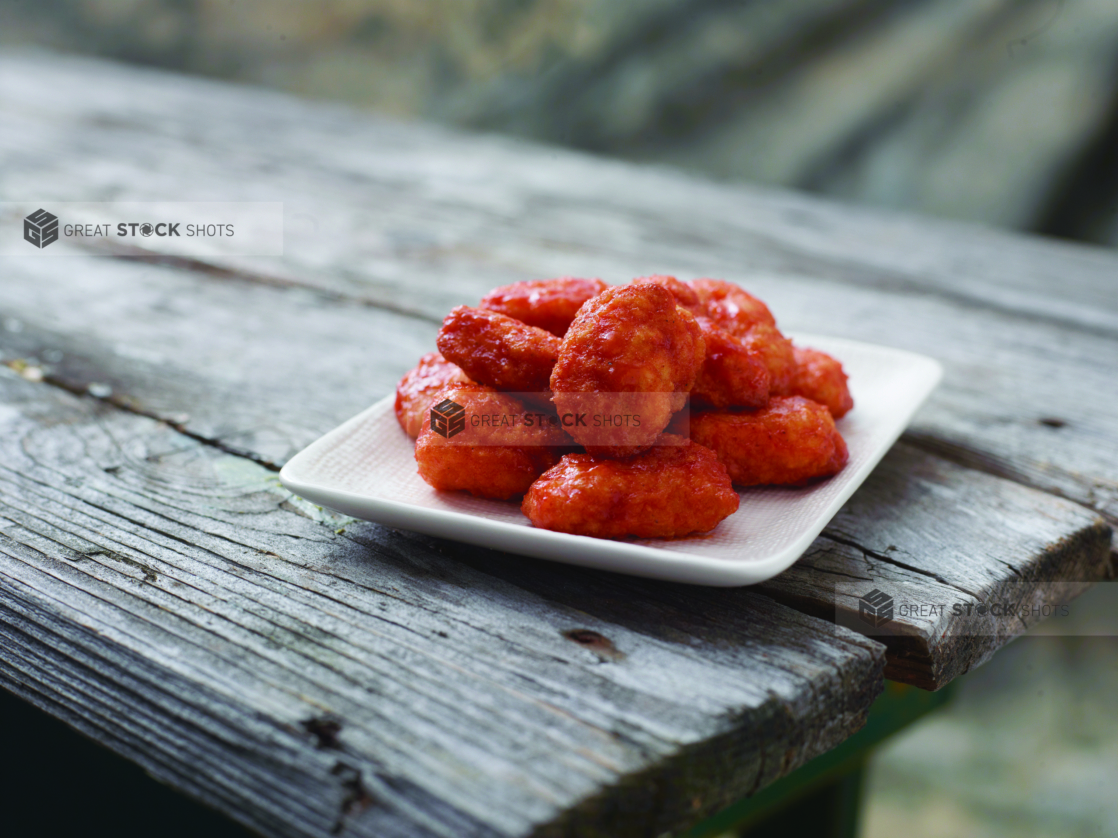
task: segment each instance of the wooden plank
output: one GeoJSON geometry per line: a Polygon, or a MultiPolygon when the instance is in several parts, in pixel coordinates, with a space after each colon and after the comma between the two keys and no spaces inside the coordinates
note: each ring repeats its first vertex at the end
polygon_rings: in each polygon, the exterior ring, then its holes
{"type": "MultiPolygon", "coordinates": [[[[561,568],[344,521],[315,522],[244,456],[273,464],[385,391],[428,343],[444,310],[502,281],[561,272],[599,273],[614,281],[654,269],[745,279],[773,302],[785,325],[933,350],[949,364],[948,386],[918,421],[915,441],[959,456],[962,441],[998,469],[1107,510],[1108,465],[1093,455],[1108,439],[1107,355],[1118,333],[1118,312],[1105,284],[1116,264],[1112,256],[905,219],[890,219],[788,196],[733,190],[509,142],[397,126],[257,92],[85,63],[0,60],[5,197],[165,197],[282,198],[292,210],[285,260],[232,260],[216,267],[91,260],[76,271],[37,256],[5,262],[0,292],[0,349],[13,369],[180,425],[184,433],[34,385],[35,397],[3,421],[32,421],[51,458],[22,438],[3,515],[6,553],[23,576],[5,603],[4,681],[63,716],[96,699],[104,714],[71,715],[177,784],[273,830],[278,818],[316,835],[338,823],[367,834],[425,834],[414,807],[443,804],[438,821],[466,834],[498,829],[578,832],[623,823],[637,834],[698,817],[755,786],[761,752],[776,772],[811,754],[797,745],[786,766],[768,740],[782,713],[739,680],[756,652],[784,673],[807,667],[784,693],[802,696],[831,676],[824,698],[867,691],[821,660],[835,648],[803,629],[833,631],[864,667],[878,647],[751,593],[692,590],[561,568]],[[122,662],[116,680],[179,685],[184,677],[214,679],[216,715],[252,732],[257,711],[236,704],[246,668],[262,680],[258,696],[289,725],[259,747],[279,762],[230,756],[244,741],[203,736],[182,764],[171,747],[145,756],[137,745],[159,730],[119,716],[120,694],[97,678],[102,659],[122,662]],[[429,694],[378,693],[372,717],[364,684],[457,683],[464,670],[484,683],[466,728],[429,694]],[[472,786],[461,755],[488,757],[493,694],[515,696],[492,775],[515,778],[502,790],[472,786]],[[342,717],[346,760],[324,761],[297,804],[310,739],[300,722],[342,717]],[[577,650],[595,678],[566,690],[570,628],[592,628],[611,643],[577,650]],[[1035,435],[1037,401],[1068,408],[1062,443],[1035,435]],[[455,637],[455,648],[415,652],[412,623],[455,637]],[[631,675],[632,651],[646,641],[671,655],[631,675]],[[423,737],[404,740],[402,707],[422,710],[423,737]],[[426,761],[403,743],[453,748],[459,759],[426,761]],[[56,643],[74,660],[95,640],[96,665],[59,667],[56,643]],[[190,768],[195,763],[229,771],[208,787],[190,768]],[[555,761],[551,736],[587,747],[555,761]],[[96,417],[63,422],[58,400],[96,417]],[[560,765],[525,771],[510,755],[560,765]],[[61,544],[85,558],[75,564],[54,558],[61,544]],[[396,628],[367,624],[392,607],[396,628]],[[200,650],[188,645],[196,629],[210,632],[200,650]],[[690,668],[695,637],[705,669],[690,668]],[[1062,299],[1049,290],[1056,276],[1065,277],[1062,299]],[[1028,426],[1006,444],[1005,427],[1028,426]],[[116,449],[97,434],[115,428],[116,449]],[[393,682],[400,655],[410,670],[393,682]]],[[[918,597],[1031,595],[1013,576],[1101,574],[1108,530],[1087,511],[996,478],[984,478],[933,457],[898,448],[866,491],[868,508],[815,545],[800,577],[773,583],[772,595],[824,616],[849,612],[861,581],[882,579],[918,597]],[[918,497],[889,485],[919,469],[918,497]],[[969,567],[959,545],[992,544],[969,567]],[[988,524],[1009,522],[1012,541],[988,524]]],[[[889,667],[901,677],[932,687],[977,663],[1020,628],[1004,620],[944,625],[898,620],[889,667]]],[[[154,719],[171,716],[176,749],[198,728],[199,709],[130,685],[154,719]]],[[[329,724],[312,725],[329,744],[329,724]]]]}
{"type": "Polygon", "coordinates": [[[284,258],[239,260],[247,271],[379,301],[410,304],[440,320],[449,300],[480,295],[497,282],[567,271],[601,274],[612,282],[652,269],[735,274],[781,270],[846,284],[938,296],[1117,333],[1118,307],[1109,285],[1118,257],[1104,250],[1051,242],[931,219],[841,205],[791,193],[712,184],[673,173],[507,139],[390,122],[334,106],[302,101],[273,92],[64,56],[0,53],[0,99],[6,118],[0,129],[0,149],[9,164],[1,195],[4,199],[109,200],[283,200],[287,205],[284,258]]]}
{"type": "Polygon", "coordinates": [[[985,661],[1010,640],[1047,617],[1058,613],[1094,582],[1115,575],[1110,556],[1111,528],[1102,518],[1073,503],[992,476],[965,469],[904,444],[897,445],[800,560],[786,572],[759,587],[775,598],[878,639],[888,647],[886,678],[936,690],[985,661]],[[894,618],[880,627],[869,626],[859,618],[860,598],[876,588],[892,597],[894,618]]]}
{"type": "Polygon", "coordinates": [[[349,522],[344,528],[286,494],[268,469],[185,436],[160,422],[21,378],[0,366],[0,683],[136,761],[158,777],[270,835],[649,835],[686,826],[837,744],[860,727],[881,684],[882,646],[746,590],[689,589],[552,565],[349,522]]]}
{"type": "MultiPolygon", "coordinates": [[[[342,397],[333,418],[344,418],[380,395],[433,344],[434,322],[410,317],[393,333],[383,313],[345,298],[330,301],[293,288],[279,297],[251,288],[264,285],[203,274],[198,282],[176,273],[94,259],[83,272],[57,272],[52,261],[27,259],[12,267],[14,281],[0,286],[0,305],[56,325],[55,336],[42,345],[9,330],[2,337],[12,354],[38,357],[51,348],[66,352],[63,377],[81,387],[105,377],[131,379],[122,389],[153,413],[175,421],[189,411],[188,429],[214,439],[224,425],[228,442],[280,463],[331,425],[321,423],[320,400],[342,397]],[[335,385],[330,394],[303,391],[310,400],[298,405],[283,370],[298,369],[335,385]],[[73,370],[90,343],[113,348],[92,371],[73,370]],[[202,403],[168,403],[163,389],[190,386],[202,403]],[[191,382],[164,377],[150,358],[173,363],[191,382]],[[220,373],[203,382],[187,365],[203,360],[220,373]],[[204,395],[214,385],[229,396],[216,405],[204,395]],[[107,297],[104,288],[116,288],[127,303],[124,309],[107,297]],[[192,319],[212,324],[214,336],[190,326],[192,319]],[[297,423],[291,412],[311,412],[311,420],[297,423]],[[235,397],[238,387],[254,397],[248,401],[235,397]],[[210,348],[225,339],[224,352],[210,348]]],[[[799,272],[790,266],[787,272],[753,273],[748,280],[791,327],[899,346],[935,356],[947,366],[946,380],[912,425],[908,439],[961,463],[1056,493],[1101,512],[1112,524],[1118,521],[1118,459],[1097,456],[1098,447],[1118,449],[1118,390],[1111,386],[1118,369],[1118,340],[1103,334],[917,293],[852,287],[799,272]]],[[[477,299],[468,292],[446,292],[447,306],[477,299]]]]}
{"type": "Polygon", "coordinates": [[[21,358],[44,370],[49,379],[79,393],[91,390],[121,406],[180,425],[188,432],[267,463],[279,465],[324,432],[393,390],[400,376],[424,353],[433,350],[438,328],[433,322],[325,297],[301,288],[282,288],[125,261],[93,259],[78,270],[59,271],[49,260],[13,265],[0,289],[0,349],[9,363],[21,358]]]}
{"type": "Polygon", "coordinates": [[[288,209],[285,257],[230,259],[221,265],[257,282],[318,288],[334,298],[415,313],[434,322],[454,304],[473,301],[494,284],[540,275],[579,273],[621,281],[633,275],[658,271],[726,276],[752,287],[772,304],[785,327],[881,342],[934,355],[948,367],[944,386],[914,424],[910,439],[959,462],[1068,497],[1118,522],[1118,458],[1097,456],[1098,450],[1118,450],[1118,393],[1111,385],[1117,370],[1118,303],[1111,288],[1118,261],[1112,253],[909,217],[890,216],[787,194],[716,186],[671,174],[505,140],[395,124],[270,93],[69,58],[0,58],[1,149],[9,163],[2,196],[283,199],[288,209]]]}
{"type": "MultiPolygon", "coordinates": [[[[76,392],[93,391],[116,404],[180,423],[188,431],[224,448],[274,465],[388,391],[396,375],[433,342],[435,324],[337,300],[313,299],[303,290],[211,278],[204,274],[117,260],[91,260],[85,269],[60,276],[46,271],[18,274],[23,280],[0,290],[7,312],[29,312],[16,332],[0,331],[0,348],[14,367],[32,363],[25,371],[76,392]]],[[[894,452],[798,566],[771,585],[773,595],[833,622],[837,594],[842,618],[874,587],[905,593],[916,602],[977,603],[1028,596],[1050,605],[1067,600],[1082,589],[1043,588],[1042,580],[1090,581],[1106,576],[1109,529],[1092,513],[1074,504],[902,447],[894,452]]],[[[893,634],[879,637],[890,646],[889,676],[933,690],[973,667],[1030,625],[1006,613],[985,621],[948,612],[940,621],[898,614],[893,634]]],[[[844,620],[851,628],[867,630],[861,622],[844,620]]]]}
{"type": "MultiPolygon", "coordinates": [[[[274,464],[384,391],[427,345],[444,307],[475,298],[497,281],[576,268],[618,279],[656,267],[745,278],[771,300],[785,324],[929,350],[949,363],[948,385],[917,424],[919,444],[959,454],[946,429],[992,460],[983,464],[1108,509],[1105,492],[1083,492],[1082,475],[1100,467],[1094,456],[1082,473],[1066,475],[1046,463],[1024,470],[1021,455],[1052,447],[1051,459],[1087,458],[1109,409],[1105,382],[1115,305],[1099,302],[1112,257],[967,230],[876,218],[791,197],[719,189],[565,154],[541,171],[546,153],[516,144],[416,131],[266,97],[264,109],[238,89],[127,76],[120,85],[170,85],[169,98],[188,111],[209,95],[224,123],[196,119],[198,132],[271,113],[284,186],[319,211],[324,228],[340,232],[317,244],[295,224],[285,264],[233,265],[233,273],[94,260],[79,272],[60,272],[47,260],[22,260],[0,292],[7,318],[1,341],[10,363],[79,391],[90,388],[120,405],[179,423],[191,434],[274,464]],[[1028,414],[1040,392],[1045,403],[1074,407],[1062,450],[1028,414]],[[984,447],[1004,436],[1007,421],[1022,422],[1025,438],[989,455],[984,447]],[[309,140],[343,125],[332,153],[311,152],[309,140]],[[1068,299],[1054,302],[1044,285],[1060,273],[1068,275],[1068,299]],[[364,251],[353,217],[386,238],[364,251]],[[993,405],[1004,419],[984,437],[984,423],[993,405]],[[955,254],[970,274],[960,281],[944,253],[955,254]],[[665,189],[679,203],[652,200],[665,189]],[[522,206],[544,210],[524,221],[522,206]],[[1072,383],[1060,371],[1082,368],[1072,383]]],[[[938,501],[897,507],[924,524],[906,527],[890,543],[932,565],[945,556],[928,550],[928,531],[940,538],[955,532],[951,515],[970,506],[1002,516],[1006,505],[990,500],[1008,493],[1014,522],[1042,508],[1059,526],[1036,528],[976,569],[979,597],[1004,592],[1020,568],[1100,568],[1095,556],[1107,532],[1087,515],[1031,492],[1019,497],[999,479],[978,496],[949,487],[974,475],[937,462],[938,501]],[[1049,548],[1048,535],[1076,546],[1067,556],[1049,548]]],[[[268,181],[226,137],[205,135],[220,153],[201,154],[181,137],[178,111],[160,122],[159,153],[144,161],[146,181],[124,164],[112,171],[116,196],[144,197],[143,189],[169,189],[186,172],[191,189],[233,183],[241,198],[265,198],[268,181]]],[[[51,163],[11,141],[8,152],[41,176],[92,190],[74,162],[117,153],[104,129],[105,113],[125,103],[98,99],[102,113],[69,115],[85,125],[86,150],[64,144],[74,124],[13,107],[27,128],[56,152],[51,163]]],[[[917,665],[901,666],[895,640],[892,673],[934,687],[988,656],[992,644],[938,644],[927,621],[911,623],[922,644],[917,665]]],[[[809,610],[834,612],[834,569],[878,547],[868,526],[853,544],[816,543],[811,593],[774,591],[809,610]]],[[[914,562],[908,568],[879,561],[885,578],[933,594],[956,591],[914,562]]],[[[150,118],[142,113],[132,123],[112,122],[111,131],[133,136],[154,131],[150,118]]],[[[1002,643],[1016,631],[1002,625],[993,634],[1002,643]]],[[[1002,536],[984,531],[984,544],[1002,536]]]]}

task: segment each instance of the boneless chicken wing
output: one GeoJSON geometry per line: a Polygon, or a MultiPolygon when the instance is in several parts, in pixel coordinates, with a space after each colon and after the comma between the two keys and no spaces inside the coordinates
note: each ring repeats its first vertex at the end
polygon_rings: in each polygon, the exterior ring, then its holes
{"type": "Polygon", "coordinates": [[[584,305],[563,340],[551,378],[552,399],[561,417],[577,417],[567,431],[591,453],[614,457],[629,456],[649,447],[684,403],[703,362],[705,346],[698,323],[690,312],[676,305],[673,294],[655,284],[641,283],[612,287],[584,305]]]}
{"type": "Polygon", "coordinates": [[[770,381],[770,395],[787,395],[796,371],[796,363],[793,343],[774,326],[762,323],[737,336],[746,351],[759,357],[769,371],[770,381]]]}
{"type": "Polygon", "coordinates": [[[683,282],[669,275],[652,275],[618,286],[572,277],[520,282],[494,289],[476,307],[458,306],[445,318],[436,343],[441,353],[428,353],[398,384],[395,408],[400,427],[416,438],[415,456],[421,478],[439,491],[464,491],[488,499],[522,499],[521,509],[535,527],[603,538],[680,538],[708,532],[739,508],[736,486],[801,486],[840,472],[850,457],[834,421],[853,408],[846,375],[839,361],[818,350],[796,347],[780,331],[768,306],[733,283],[709,278],[683,282]],[[680,412],[689,399],[693,411],[680,412]]]}
{"type": "Polygon", "coordinates": [[[741,342],[748,353],[759,356],[769,372],[770,384],[770,395],[788,395],[796,365],[793,345],[776,327],[775,319],[766,305],[733,283],[714,279],[697,279],[687,283],[699,297],[698,314],[708,317],[714,324],[741,342]]]}
{"type": "Polygon", "coordinates": [[[802,347],[794,347],[796,368],[790,384],[790,392],[825,405],[835,419],[839,419],[853,408],[853,401],[847,385],[847,376],[840,362],[831,356],[818,350],[802,347]]]}
{"type": "Polygon", "coordinates": [[[739,499],[732,487],[725,468],[710,450],[681,438],[665,434],[660,443],[635,456],[615,460],[588,454],[569,454],[531,485],[521,509],[536,527],[598,537],[672,538],[709,531],[738,508],[739,499]]]}
{"type": "Polygon", "coordinates": [[[432,487],[443,491],[463,490],[484,498],[506,499],[524,494],[540,474],[555,464],[563,452],[572,450],[571,440],[554,424],[525,417],[539,417],[517,399],[479,384],[451,385],[441,393],[449,404],[444,410],[450,418],[442,433],[432,425],[429,409],[416,443],[415,456],[420,476],[432,487]]]}
{"type": "Polygon", "coordinates": [[[445,318],[437,339],[437,347],[447,359],[456,364],[474,381],[504,391],[526,393],[545,392],[558,355],[560,340],[553,334],[497,312],[459,305],[445,318]]]}
{"type": "Polygon", "coordinates": [[[775,327],[776,321],[766,304],[748,293],[738,285],[723,280],[702,278],[688,283],[698,296],[704,314],[725,330],[735,335],[742,335],[757,325],[763,324],[775,327]]]}
{"type": "Polygon", "coordinates": [[[692,440],[713,450],[727,469],[733,484],[741,486],[770,485],[801,485],[816,479],[836,474],[845,466],[848,456],[845,442],[835,427],[831,414],[823,405],[798,396],[773,397],[766,408],[744,412],[716,411],[692,413],[689,419],[689,431],[692,440]]]}
{"type": "MultiPolygon", "coordinates": [[[[769,367],[772,363],[777,374],[787,376],[785,368],[787,361],[781,357],[782,348],[764,333],[754,336],[748,348],[744,342],[705,315],[706,307],[693,287],[670,276],[657,275],[633,280],[633,283],[650,283],[660,285],[672,293],[678,305],[694,313],[705,341],[705,358],[691,393],[696,404],[719,407],[760,407],[766,404],[770,393],[772,378],[769,367]]],[[[700,283],[730,285],[716,280],[696,280],[700,283]]]]}
{"type": "Polygon", "coordinates": [[[440,353],[432,352],[423,356],[417,366],[403,376],[396,388],[395,413],[401,426],[411,438],[417,437],[422,427],[423,421],[431,405],[440,400],[439,393],[449,385],[469,382],[469,378],[458,366],[448,361],[440,353]]]}
{"type": "Polygon", "coordinates": [[[692,403],[716,407],[763,407],[768,401],[772,377],[761,353],[749,351],[741,341],[716,325],[709,318],[698,316],[698,320],[705,342],[705,355],[701,370],[691,390],[692,403]]]}
{"type": "Polygon", "coordinates": [[[480,308],[510,316],[528,325],[540,328],[562,338],[582,305],[588,300],[603,292],[608,286],[602,280],[570,277],[561,277],[553,279],[523,281],[496,288],[487,294],[479,304],[480,308]]]}

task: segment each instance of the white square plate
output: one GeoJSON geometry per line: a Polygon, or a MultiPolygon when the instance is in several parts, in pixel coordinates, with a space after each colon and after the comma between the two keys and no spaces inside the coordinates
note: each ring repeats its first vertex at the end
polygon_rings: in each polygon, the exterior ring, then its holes
{"type": "Polygon", "coordinates": [[[316,441],[289,461],[279,474],[284,487],[309,501],[361,519],[528,556],[644,576],[702,585],[735,586],[754,584],[769,579],[792,565],[876,466],[941,379],[942,369],[937,361],[911,352],[840,339],[796,334],[796,343],[825,351],[843,361],[856,407],[836,424],[849,445],[850,461],[839,475],[805,488],[754,488],[740,491],[740,509],[707,535],[675,540],[608,540],[535,529],[513,501],[484,500],[464,493],[435,492],[417,475],[413,443],[396,423],[392,394],[316,441]]]}

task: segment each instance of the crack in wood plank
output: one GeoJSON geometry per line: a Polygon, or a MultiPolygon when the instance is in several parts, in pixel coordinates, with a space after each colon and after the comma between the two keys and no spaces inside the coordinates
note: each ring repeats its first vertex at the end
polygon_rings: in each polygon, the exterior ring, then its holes
{"type": "MultiPolygon", "coordinates": [[[[982,594],[964,588],[937,574],[914,565],[904,563],[885,553],[879,552],[863,546],[852,540],[838,536],[832,532],[826,531],[819,536],[856,549],[864,555],[928,577],[958,590],[978,600],[983,599],[982,594]]],[[[855,576],[849,578],[861,578],[855,576]]],[[[1001,563],[1008,565],[1005,561],[1001,563]]]]}

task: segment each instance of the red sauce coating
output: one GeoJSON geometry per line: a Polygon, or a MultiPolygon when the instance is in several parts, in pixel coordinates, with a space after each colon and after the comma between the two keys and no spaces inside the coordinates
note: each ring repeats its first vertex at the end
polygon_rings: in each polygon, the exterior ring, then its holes
{"type": "Polygon", "coordinates": [[[799,485],[838,473],[846,464],[848,457],[846,446],[825,406],[798,396],[773,397],[766,408],[744,412],[716,411],[693,413],[689,418],[690,439],[713,450],[726,467],[733,484],[740,486],[771,485],[799,485]]]}
{"type": "Polygon", "coordinates": [[[561,277],[553,279],[522,281],[493,289],[479,302],[479,308],[497,312],[517,319],[528,325],[537,327],[562,337],[582,305],[588,300],[603,292],[609,286],[601,280],[570,277],[561,277]]]}
{"type": "Polygon", "coordinates": [[[588,454],[569,454],[531,485],[521,509],[536,527],[600,537],[672,538],[707,532],[738,508],[739,499],[722,464],[710,450],[681,438],[666,434],[657,441],[661,443],[627,459],[611,459],[588,454]]]}

